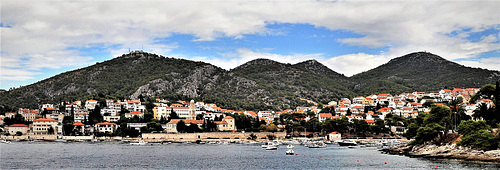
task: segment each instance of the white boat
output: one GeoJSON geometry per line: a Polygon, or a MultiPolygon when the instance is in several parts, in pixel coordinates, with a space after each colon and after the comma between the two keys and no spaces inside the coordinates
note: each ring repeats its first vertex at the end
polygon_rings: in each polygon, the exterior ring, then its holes
{"type": "Polygon", "coordinates": [[[277,150],[278,149],[278,145],[276,145],[276,144],[272,142],[268,142],[267,145],[266,150],[277,150]]]}
{"type": "Polygon", "coordinates": [[[294,145],[289,144],[288,146],[287,144],[287,149],[293,149],[294,147],[294,145]]]}
{"type": "Polygon", "coordinates": [[[307,147],[312,148],[326,148],[327,146],[328,145],[320,141],[318,142],[314,142],[308,145],[307,147]]]}
{"type": "Polygon", "coordinates": [[[12,142],[5,140],[7,139],[4,139],[0,141],[1,143],[10,144],[12,142]]]}
{"type": "Polygon", "coordinates": [[[147,143],[147,142],[140,140],[142,141],[132,141],[131,140],[130,145],[146,145],[147,143]]]}
{"type": "Polygon", "coordinates": [[[287,148],[286,155],[294,155],[294,150],[292,149],[288,149],[287,148]]]}

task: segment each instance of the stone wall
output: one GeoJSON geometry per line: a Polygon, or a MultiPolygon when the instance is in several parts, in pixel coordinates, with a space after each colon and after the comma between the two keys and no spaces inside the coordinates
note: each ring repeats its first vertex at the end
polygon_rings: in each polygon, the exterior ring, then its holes
{"type": "MultiPolygon", "coordinates": [[[[237,139],[247,139],[252,133],[232,132],[211,132],[207,133],[178,133],[174,134],[164,133],[143,133],[141,137],[145,140],[157,140],[180,141],[191,141],[200,139],[201,140],[206,140],[215,139],[219,140],[230,139],[232,140],[237,139]]],[[[257,136],[257,140],[263,138],[268,136],[266,135],[272,135],[276,136],[277,139],[282,139],[286,136],[286,132],[255,132],[257,133],[253,133],[257,136]]]]}

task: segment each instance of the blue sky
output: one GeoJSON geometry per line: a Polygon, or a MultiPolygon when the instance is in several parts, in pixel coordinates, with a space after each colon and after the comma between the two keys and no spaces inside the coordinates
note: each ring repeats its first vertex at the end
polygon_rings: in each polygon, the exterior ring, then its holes
{"type": "Polygon", "coordinates": [[[137,49],[166,56],[207,62],[228,70],[256,58],[266,58],[285,63],[295,63],[314,58],[336,72],[350,76],[376,67],[392,59],[412,52],[427,51],[467,66],[484,68],[492,70],[500,70],[500,15],[497,11],[500,5],[499,1],[481,2],[451,2],[447,1],[425,2],[412,1],[396,2],[357,2],[334,1],[275,2],[197,1],[124,1],[119,3],[115,1],[54,1],[16,1],[6,0],[1,3],[1,56],[0,89],[7,89],[31,84],[64,72],[84,67],[113,58],[137,49]]]}

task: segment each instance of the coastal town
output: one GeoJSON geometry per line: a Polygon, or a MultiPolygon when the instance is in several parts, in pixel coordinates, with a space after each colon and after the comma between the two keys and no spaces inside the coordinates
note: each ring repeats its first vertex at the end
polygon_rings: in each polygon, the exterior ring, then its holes
{"type": "MultiPolygon", "coordinates": [[[[119,100],[107,99],[99,101],[92,99],[84,101],[62,102],[58,104],[43,104],[37,109],[19,108],[18,112],[8,112],[0,116],[1,133],[3,139],[20,139],[15,137],[25,136],[21,139],[34,139],[40,135],[53,135],[62,140],[64,136],[137,136],[141,133],[160,133],[173,134],[187,132],[227,132],[234,133],[246,130],[234,120],[236,116],[249,118],[258,123],[257,131],[276,132],[290,130],[286,127],[289,123],[317,121],[321,123],[328,120],[347,119],[349,123],[362,121],[371,126],[376,126],[376,121],[385,121],[388,117],[415,118],[421,113],[428,113],[432,105],[449,106],[452,101],[460,100],[458,104],[464,110],[466,115],[473,116],[475,110],[481,106],[494,107],[493,101],[489,99],[480,99],[470,104],[471,97],[478,92],[481,88],[455,88],[453,89],[443,89],[437,92],[416,92],[393,95],[385,93],[362,96],[358,96],[351,99],[345,98],[322,105],[316,105],[276,111],[270,110],[253,111],[247,110],[232,110],[224,109],[213,103],[205,103],[201,101],[170,101],[158,98],[146,105],[140,99],[126,100],[119,100]],[[295,115],[292,120],[285,120],[293,117],[286,115],[295,115]],[[135,133],[125,133],[126,131],[135,133]]],[[[398,121],[391,126],[385,125],[392,137],[398,136],[400,139],[407,130],[408,125],[402,121],[398,121]]],[[[327,137],[326,133],[307,132],[307,128],[301,128],[304,130],[294,129],[299,133],[289,133],[286,135],[304,136],[309,135],[327,137]]],[[[336,129],[329,129],[330,134],[339,134],[336,129]]],[[[340,135],[335,139],[341,139],[340,135]]]]}

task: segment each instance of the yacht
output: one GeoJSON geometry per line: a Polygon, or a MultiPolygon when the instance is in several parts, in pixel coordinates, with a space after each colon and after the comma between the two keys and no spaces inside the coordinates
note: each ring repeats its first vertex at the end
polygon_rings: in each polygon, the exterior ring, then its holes
{"type": "Polygon", "coordinates": [[[348,140],[344,141],[339,141],[338,144],[340,146],[357,146],[357,143],[353,141],[349,141],[348,140]]]}

